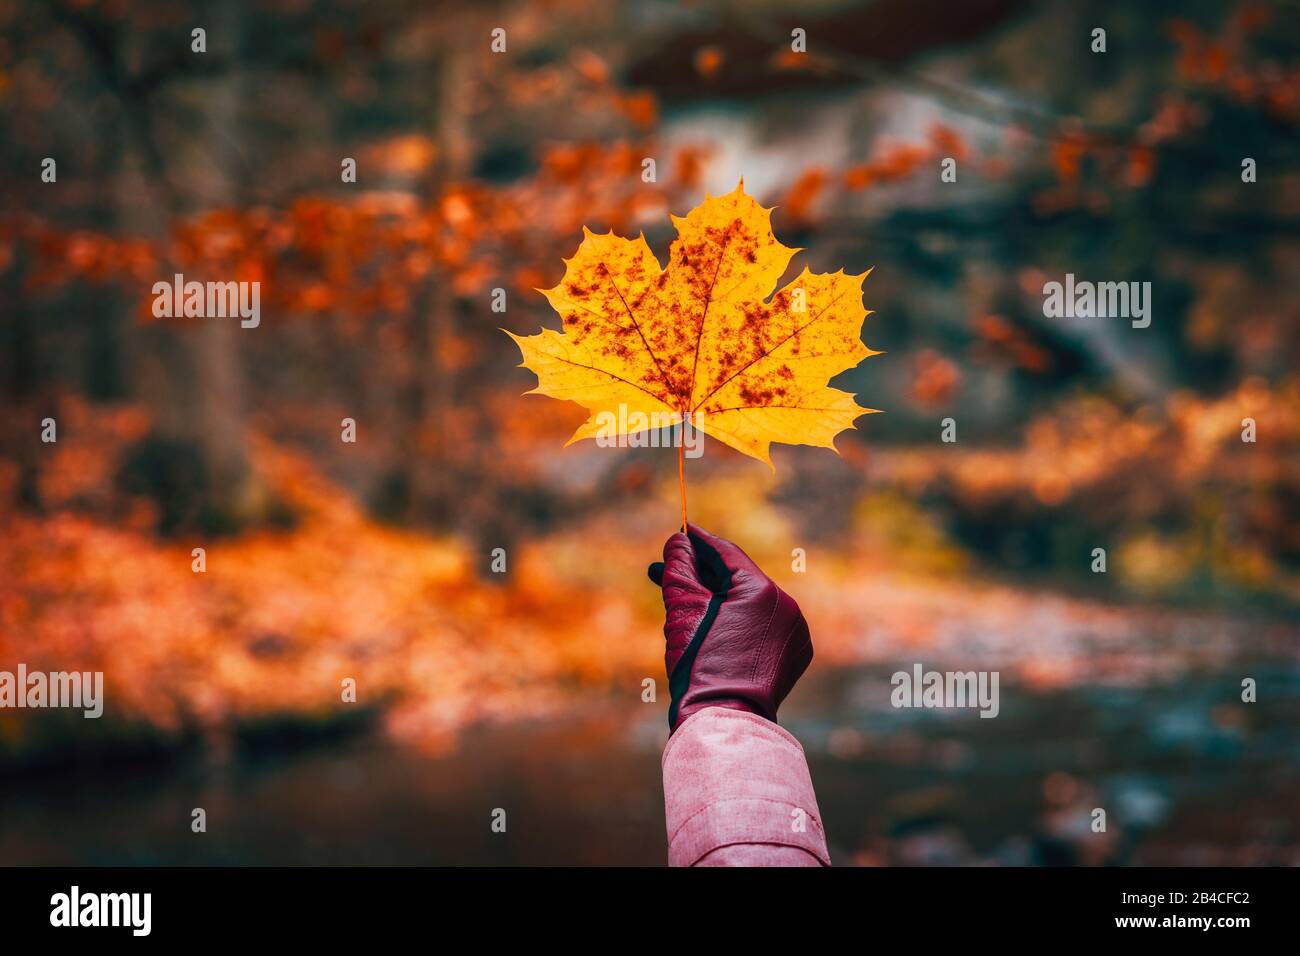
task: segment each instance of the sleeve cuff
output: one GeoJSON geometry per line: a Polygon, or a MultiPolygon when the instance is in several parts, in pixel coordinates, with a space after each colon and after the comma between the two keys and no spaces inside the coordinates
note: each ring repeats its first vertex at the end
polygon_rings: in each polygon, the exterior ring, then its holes
{"type": "MultiPolygon", "coordinates": [[[[755,865],[764,865],[762,847],[793,847],[811,854],[821,865],[830,866],[823,828],[803,750],[795,738],[776,724],[754,714],[722,708],[705,708],[684,721],[670,738],[662,759],[670,866],[691,866],[719,847],[753,846],[755,851],[744,856],[755,865]]],[[[770,854],[772,863],[790,858],[786,853],[770,854]]]]}

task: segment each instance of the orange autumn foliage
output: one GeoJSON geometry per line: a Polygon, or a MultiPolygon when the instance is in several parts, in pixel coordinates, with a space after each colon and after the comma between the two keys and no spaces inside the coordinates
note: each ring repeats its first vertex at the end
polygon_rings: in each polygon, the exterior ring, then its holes
{"type": "Polygon", "coordinates": [[[652,633],[653,601],[610,595],[595,608],[550,551],[530,547],[512,555],[512,573],[506,587],[480,578],[466,542],[386,527],[368,518],[350,495],[323,478],[307,458],[253,436],[255,468],[270,490],[296,516],[293,527],[198,542],[206,547],[206,572],[192,571],[191,540],[158,539],[147,520],[107,520],[98,479],[115,468],[115,446],[140,432],[142,412],[138,408],[96,409],[74,402],[64,406],[59,418],[105,437],[90,448],[73,442],[59,443],[45,473],[51,503],[66,509],[44,517],[11,509],[15,475],[0,466],[5,518],[0,523],[0,659],[25,661],[33,668],[103,670],[116,727],[144,723],[168,732],[221,728],[281,714],[340,715],[340,678],[356,679],[362,706],[382,709],[391,731],[420,743],[436,743],[468,721],[542,713],[555,706],[562,686],[600,687],[626,672],[649,673],[657,661],[653,642],[621,641],[593,656],[583,637],[613,626],[652,633]]]}
{"type": "Polygon", "coordinates": [[[963,138],[954,130],[942,124],[935,124],[930,128],[927,142],[917,143],[887,142],[881,145],[871,161],[851,167],[843,173],[843,186],[850,191],[858,191],[880,183],[889,183],[903,180],[924,164],[948,157],[963,161],[969,154],[969,148],[963,138]]]}

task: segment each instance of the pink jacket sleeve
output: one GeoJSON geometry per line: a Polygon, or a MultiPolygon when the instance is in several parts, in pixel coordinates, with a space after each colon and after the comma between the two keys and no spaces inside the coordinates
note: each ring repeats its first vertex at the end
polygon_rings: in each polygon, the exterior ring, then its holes
{"type": "Polygon", "coordinates": [[[710,706],[687,718],[671,736],[662,758],[670,866],[830,866],[823,828],[803,750],[796,739],[777,725],[751,713],[710,706]]]}

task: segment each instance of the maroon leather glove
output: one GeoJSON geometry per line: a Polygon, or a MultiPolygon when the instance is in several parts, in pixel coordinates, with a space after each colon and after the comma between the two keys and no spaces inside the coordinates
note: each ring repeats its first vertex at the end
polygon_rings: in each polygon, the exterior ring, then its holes
{"type": "Polygon", "coordinates": [[[807,624],[796,602],[775,585],[738,546],[690,524],[688,534],[676,533],[664,545],[664,561],[650,565],[649,577],[662,588],[665,607],[666,665],[671,696],[669,723],[673,732],[688,717],[705,707],[715,706],[751,712],[775,723],[777,708],[812,661],[813,652],[807,624]]]}

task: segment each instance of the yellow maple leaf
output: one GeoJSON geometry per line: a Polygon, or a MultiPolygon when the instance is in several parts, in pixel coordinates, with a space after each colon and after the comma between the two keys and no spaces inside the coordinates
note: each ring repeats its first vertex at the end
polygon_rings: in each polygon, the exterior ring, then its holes
{"type": "Polygon", "coordinates": [[[773,294],[795,251],[775,239],[768,210],[743,191],[743,180],[732,194],[708,198],[684,218],[671,217],[679,234],[670,247],[668,268],[661,267],[642,235],[634,240],[587,230],[559,285],[542,292],[562,318],[563,334],[549,329],[528,337],[509,333],[521,349],[523,365],[537,374],[539,384],[531,393],[579,402],[592,414],[569,440],[629,433],[688,420],[701,431],[743,453],[770,463],[771,442],[833,447],[833,438],[869,410],[858,405],[853,395],[827,386],[830,378],[876,353],[861,343],[863,275],[814,274],[806,269],[773,294]]]}

